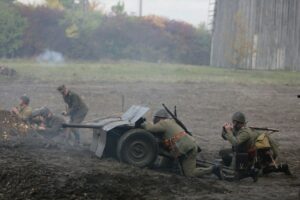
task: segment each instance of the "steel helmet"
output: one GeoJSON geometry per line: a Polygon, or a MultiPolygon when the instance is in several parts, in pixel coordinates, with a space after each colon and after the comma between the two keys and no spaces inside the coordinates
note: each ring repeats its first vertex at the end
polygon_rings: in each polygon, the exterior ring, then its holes
{"type": "Polygon", "coordinates": [[[43,117],[47,117],[48,116],[50,112],[49,108],[45,107],[42,107],[40,110],[40,115],[43,117]]]}
{"type": "Polygon", "coordinates": [[[30,99],[27,95],[24,95],[20,97],[20,100],[24,101],[22,102],[25,103],[27,105],[29,105],[30,99]]]}
{"type": "Polygon", "coordinates": [[[232,117],[232,121],[236,121],[242,123],[246,123],[246,119],[244,114],[241,112],[238,112],[234,113],[232,117]]]}

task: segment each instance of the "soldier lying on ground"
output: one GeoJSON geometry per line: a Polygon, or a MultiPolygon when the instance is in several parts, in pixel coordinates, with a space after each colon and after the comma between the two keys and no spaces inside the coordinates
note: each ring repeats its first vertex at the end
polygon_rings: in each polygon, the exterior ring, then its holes
{"type": "Polygon", "coordinates": [[[167,113],[165,109],[163,109],[156,112],[153,119],[153,124],[148,122],[141,124],[142,128],[143,128],[150,132],[154,134],[161,134],[162,138],[165,149],[172,155],[174,159],[178,159],[182,169],[183,175],[190,177],[200,177],[204,175],[212,174],[213,173],[221,179],[222,179],[221,171],[219,166],[217,165],[211,167],[205,168],[196,168],[196,159],[198,151],[198,146],[194,138],[186,133],[174,120],[169,118],[169,114],[167,113]]]}
{"type": "Polygon", "coordinates": [[[37,132],[41,135],[47,138],[51,139],[61,134],[64,134],[65,132],[66,131],[62,128],[62,124],[66,122],[65,121],[62,117],[54,115],[47,107],[44,107],[34,112],[33,115],[34,119],[31,121],[33,122],[37,124],[39,124],[35,127],[34,127],[37,132]]]}
{"type": "Polygon", "coordinates": [[[283,172],[287,175],[292,175],[287,164],[281,164],[283,163],[277,165],[275,160],[278,156],[278,146],[274,140],[266,133],[255,130],[246,126],[246,119],[244,114],[240,112],[236,112],[232,117],[232,123],[225,123],[222,130],[222,135],[223,139],[227,140],[232,144],[232,149],[224,149],[220,151],[224,164],[232,167],[236,169],[242,165],[239,159],[243,158],[238,155],[246,155],[246,163],[248,170],[245,174],[242,174],[240,178],[248,177],[250,176],[257,180],[258,170],[262,170],[262,174],[267,174],[273,172],[283,172]],[[234,158],[233,153],[235,153],[235,157],[234,158]]]}
{"type": "Polygon", "coordinates": [[[15,114],[20,118],[25,121],[29,121],[28,120],[30,117],[32,113],[32,109],[29,105],[30,101],[30,98],[28,96],[24,95],[20,97],[20,102],[18,106],[12,108],[11,112],[15,114]]]}
{"type": "MultiPolygon", "coordinates": [[[[72,91],[71,91],[64,86],[66,85],[62,85],[57,88],[57,89],[62,95],[64,100],[67,105],[68,106],[67,111],[63,112],[63,115],[68,116],[70,116],[70,124],[79,124],[84,120],[86,116],[88,111],[88,107],[87,106],[80,97],[80,96],[72,91]]],[[[71,131],[73,132],[75,139],[75,143],[78,144],[80,143],[80,133],[78,129],[74,128],[72,128],[71,131]]]]}

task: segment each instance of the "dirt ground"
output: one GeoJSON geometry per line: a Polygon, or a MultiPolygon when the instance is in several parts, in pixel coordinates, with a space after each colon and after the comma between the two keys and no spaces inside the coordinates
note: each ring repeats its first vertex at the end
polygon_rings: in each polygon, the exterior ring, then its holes
{"type": "MultiPolygon", "coordinates": [[[[280,143],[281,151],[281,160],[288,162],[294,175],[293,177],[287,177],[282,174],[273,174],[266,177],[262,177],[254,184],[251,179],[246,179],[232,183],[220,181],[213,177],[199,178],[187,178],[147,169],[141,169],[121,164],[114,160],[108,159],[101,160],[93,156],[85,146],[78,148],[59,145],[55,145],[45,148],[44,142],[37,138],[27,138],[18,143],[10,142],[0,142],[0,199],[226,199],[235,200],[240,199],[293,200],[298,199],[300,184],[300,132],[300,100],[295,97],[299,92],[299,86],[279,85],[253,85],[211,82],[189,83],[147,83],[141,82],[131,83],[91,82],[89,83],[68,83],[70,87],[83,96],[90,109],[87,120],[119,114],[133,104],[140,104],[149,106],[153,112],[164,103],[170,107],[177,106],[179,117],[193,133],[202,149],[201,156],[206,159],[211,160],[218,157],[218,152],[221,148],[230,147],[228,143],[221,138],[220,133],[222,124],[230,119],[232,114],[236,111],[242,111],[246,113],[248,125],[280,129],[281,133],[276,133],[272,136],[280,143]],[[125,105],[122,109],[122,95],[125,99],[125,105]]],[[[31,107],[36,108],[46,105],[57,114],[64,110],[63,99],[55,89],[60,83],[2,81],[0,85],[0,108],[9,109],[18,103],[18,97],[25,93],[31,97],[31,107]]],[[[87,145],[90,141],[90,131],[82,132],[83,143],[87,145]]],[[[150,120],[151,112],[147,115],[150,120]]]]}

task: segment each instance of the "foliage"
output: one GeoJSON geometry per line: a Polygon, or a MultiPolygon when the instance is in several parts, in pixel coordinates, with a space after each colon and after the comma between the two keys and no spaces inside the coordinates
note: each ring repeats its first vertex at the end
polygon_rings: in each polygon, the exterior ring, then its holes
{"type": "Polygon", "coordinates": [[[111,10],[113,14],[118,16],[119,14],[119,16],[122,15],[126,15],[125,9],[125,5],[124,2],[117,1],[119,2],[115,5],[111,7],[111,10]]]}
{"type": "Polygon", "coordinates": [[[23,45],[18,52],[18,56],[34,56],[40,53],[46,49],[49,49],[57,51],[64,51],[68,49],[68,40],[66,40],[65,32],[65,28],[59,24],[60,20],[63,18],[64,14],[62,10],[52,9],[47,8],[42,6],[41,7],[19,6],[19,11],[23,17],[27,19],[28,23],[28,26],[25,31],[23,38],[23,45]]]}
{"type": "Polygon", "coordinates": [[[0,34],[0,57],[10,57],[14,56],[17,49],[22,45],[22,41],[21,38],[23,34],[24,29],[26,26],[26,20],[22,19],[22,18],[18,12],[14,5],[8,4],[9,3],[0,2],[0,25],[1,29],[0,34]]]}
{"type": "MultiPolygon", "coordinates": [[[[152,62],[161,62],[193,64],[200,65],[209,64],[210,50],[210,39],[211,35],[204,25],[197,28],[189,24],[157,16],[150,16],[142,17],[128,16],[124,11],[124,4],[119,3],[112,8],[113,14],[105,15],[98,11],[86,10],[79,6],[65,9],[52,9],[44,6],[34,7],[19,5],[19,12],[28,22],[28,26],[23,37],[23,45],[18,51],[17,56],[25,57],[28,56],[35,56],[46,49],[57,51],[62,53],[70,59],[90,60],[111,59],[116,60],[125,59],[129,59],[152,62]]],[[[70,7],[68,0],[54,0],[66,7],[70,7]]]]}

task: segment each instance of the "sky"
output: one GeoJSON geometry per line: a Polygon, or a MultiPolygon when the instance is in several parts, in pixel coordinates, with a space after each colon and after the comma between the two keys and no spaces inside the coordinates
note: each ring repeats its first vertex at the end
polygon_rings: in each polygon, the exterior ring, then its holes
{"type": "MultiPolygon", "coordinates": [[[[166,17],[172,19],[183,21],[190,23],[196,26],[203,22],[207,24],[209,20],[208,16],[209,4],[209,0],[143,0],[143,15],[149,15],[153,14],[166,17]]],[[[139,0],[122,0],[125,4],[125,11],[129,14],[133,14],[138,15],[139,11],[139,0]]],[[[106,11],[109,11],[112,5],[114,5],[120,0],[94,0],[100,2],[103,4],[106,11]]],[[[45,0],[17,0],[23,2],[28,2],[33,4],[42,2],[45,0]]]]}

